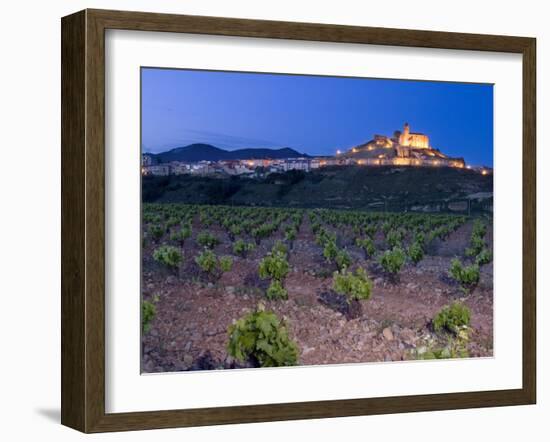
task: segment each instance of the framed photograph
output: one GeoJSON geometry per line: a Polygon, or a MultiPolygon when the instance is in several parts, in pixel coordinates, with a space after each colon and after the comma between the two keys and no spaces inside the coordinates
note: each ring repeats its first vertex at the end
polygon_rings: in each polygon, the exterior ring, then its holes
{"type": "Polygon", "coordinates": [[[98,10],[87,10],[62,18],[62,424],[86,432],[98,432],[531,404],[536,400],[535,270],[536,266],[535,38],[98,10]]]}

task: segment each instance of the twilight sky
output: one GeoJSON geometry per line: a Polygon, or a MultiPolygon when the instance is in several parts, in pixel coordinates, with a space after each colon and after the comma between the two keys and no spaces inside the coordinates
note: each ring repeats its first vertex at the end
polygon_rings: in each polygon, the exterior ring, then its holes
{"type": "Polygon", "coordinates": [[[396,80],[224,72],[147,68],[142,68],[142,146],[144,152],[158,152],[198,142],[207,143],[229,150],[246,147],[265,147],[270,148],[289,147],[310,155],[333,155],[338,148],[344,150],[374,138],[374,134],[392,135],[394,130],[401,130],[404,122],[408,121],[412,132],[421,132],[429,135],[431,144],[449,156],[464,157],[468,164],[493,166],[493,85],[396,80]]]}

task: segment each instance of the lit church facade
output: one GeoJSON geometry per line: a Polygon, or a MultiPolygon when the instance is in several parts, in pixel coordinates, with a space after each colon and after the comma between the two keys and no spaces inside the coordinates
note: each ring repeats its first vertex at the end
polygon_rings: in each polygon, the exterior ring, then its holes
{"type": "Polygon", "coordinates": [[[339,161],[347,164],[370,165],[420,166],[443,166],[461,168],[465,168],[465,163],[463,158],[455,158],[449,157],[430,145],[429,137],[426,134],[411,132],[409,124],[405,123],[402,131],[395,131],[392,137],[381,135],[375,135],[374,138],[366,143],[356,146],[344,153],[338,156],[339,161]]]}

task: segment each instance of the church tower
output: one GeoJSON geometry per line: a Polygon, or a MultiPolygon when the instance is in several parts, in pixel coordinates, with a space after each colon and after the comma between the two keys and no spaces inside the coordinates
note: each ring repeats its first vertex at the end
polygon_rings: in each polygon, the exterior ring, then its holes
{"type": "Polygon", "coordinates": [[[408,123],[406,123],[405,122],[403,131],[399,138],[399,144],[403,146],[408,146],[410,143],[409,137],[410,135],[410,127],[408,123]]]}
{"type": "Polygon", "coordinates": [[[409,147],[415,149],[426,149],[430,148],[429,139],[427,135],[420,133],[411,133],[409,124],[405,123],[403,131],[399,139],[399,145],[409,147]]]}

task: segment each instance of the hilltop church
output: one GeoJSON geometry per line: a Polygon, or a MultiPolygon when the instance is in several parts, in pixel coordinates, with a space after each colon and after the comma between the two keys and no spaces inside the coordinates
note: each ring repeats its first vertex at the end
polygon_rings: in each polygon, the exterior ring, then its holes
{"type": "Polygon", "coordinates": [[[425,134],[421,133],[411,132],[409,124],[405,123],[402,131],[395,131],[392,137],[381,135],[374,135],[373,139],[363,144],[354,147],[339,156],[346,164],[375,165],[416,166],[443,166],[461,168],[465,167],[465,163],[463,158],[453,158],[449,157],[430,145],[429,137],[425,134]]]}

